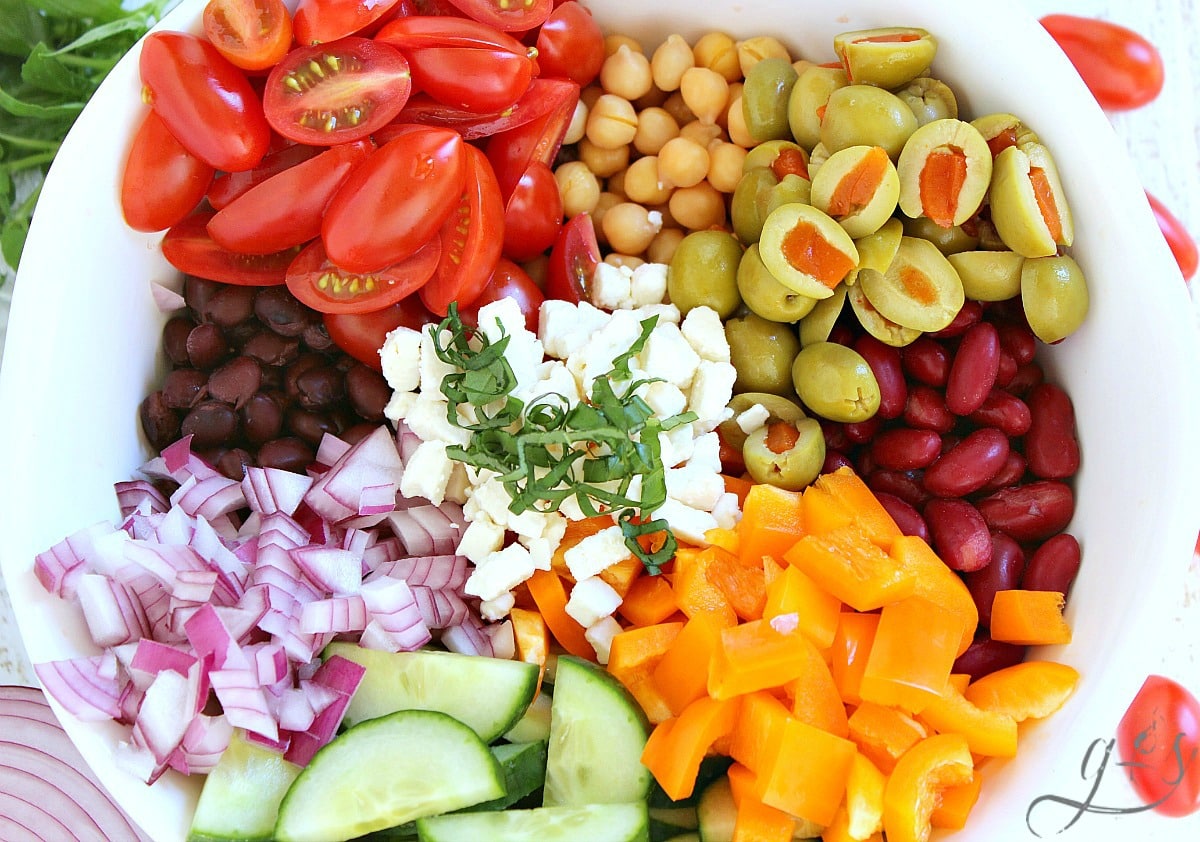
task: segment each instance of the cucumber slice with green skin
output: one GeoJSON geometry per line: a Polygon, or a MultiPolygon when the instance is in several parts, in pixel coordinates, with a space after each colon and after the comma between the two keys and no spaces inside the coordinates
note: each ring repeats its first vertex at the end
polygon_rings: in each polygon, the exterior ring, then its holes
{"type": "Polygon", "coordinates": [[[648,724],[642,709],[618,681],[602,669],[578,658],[563,655],[559,660],[553,697],[546,780],[543,800],[544,806],[567,805],[612,804],[645,801],[651,782],[651,775],[640,759],[648,737],[648,724]]]}
{"type": "Polygon", "coordinates": [[[513,743],[520,743],[544,741],[549,740],[551,711],[551,696],[544,691],[532,701],[524,714],[511,729],[504,734],[504,738],[513,743]]]}
{"type": "Polygon", "coordinates": [[[537,685],[538,666],[525,662],[427,650],[394,653],[364,648],[348,642],[334,642],[326,648],[325,655],[339,654],[365,667],[366,672],[345,713],[345,724],[352,725],[400,710],[430,710],[445,713],[472,728],[484,742],[490,743],[510,729],[525,713],[534,696],[537,685]]]}
{"type": "Polygon", "coordinates": [[[440,816],[418,820],[417,825],[421,842],[555,842],[649,842],[647,812],[643,803],[547,807],[487,813],[464,813],[440,816]]]}
{"type": "Polygon", "coordinates": [[[452,811],[502,797],[505,791],[501,767],[488,747],[471,728],[441,712],[405,710],[372,719],[350,728],[320,749],[297,777],[281,802],[275,833],[276,842],[340,842],[417,819],[452,811]]]}
{"type": "Polygon", "coordinates": [[[701,795],[697,807],[699,823],[699,834],[701,842],[732,842],[737,814],[728,777],[722,776],[710,784],[701,795]]]}
{"type": "Polygon", "coordinates": [[[208,773],[195,810],[188,836],[189,842],[269,842],[273,837],[279,804],[302,768],[285,760],[280,753],[264,746],[247,741],[240,730],[235,730],[228,746],[214,769],[208,773]]]}

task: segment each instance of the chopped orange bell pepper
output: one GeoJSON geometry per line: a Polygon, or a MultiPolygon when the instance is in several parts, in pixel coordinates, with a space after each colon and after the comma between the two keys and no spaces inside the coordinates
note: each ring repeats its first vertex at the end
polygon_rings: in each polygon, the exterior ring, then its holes
{"type": "Polygon", "coordinates": [[[860,693],[862,699],[886,705],[893,705],[914,714],[940,696],[948,680],[956,655],[959,642],[960,622],[958,617],[921,597],[910,597],[885,606],[881,612],[878,628],[861,682],[860,693]]]}
{"type": "Polygon", "coordinates": [[[737,477],[727,474],[722,474],[722,477],[726,493],[733,493],[738,497],[739,505],[744,507],[745,503],[750,491],[754,485],[752,480],[742,477],[737,477]]]}
{"type": "Polygon", "coordinates": [[[970,782],[942,789],[940,802],[931,815],[931,825],[934,827],[955,830],[964,828],[969,815],[980,795],[982,786],[982,776],[975,773],[970,782]]]}
{"type": "Polygon", "coordinates": [[[853,612],[842,612],[839,617],[834,640],[830,648],[830,660],[831,672],[843,700],[852,705],[861,701],[861,682],[877,631],[880,618],[879,614],[861,614],[853,612]]]}
{"type": "Polygon", "coordinates": [[[734,625],[737,620],[736,614],[722,591],[708,578],[707,569],[724,551],[716,546],[702,549],[681,548],[675,555],[675,569],[672,583],[677,606],[691,619],[701,613],[714,614],[720,618],[723,625],[734,625]]]}
{"type": "Polygon", "coordinates": [[[916,582],[913,572],[902,567],[870,539],[867,533],[854,523],[819,535],[810,534],[798,541],[785,555],[785,559],[796,566],[832,595],[859,611],[869,611],[911,596],[915,592],[916,582]]]}
{"type": "Polygon", "coordinates": [[[848,737],[856,743],[861,754],[868,758],[884,773],[890,773],[901,755],[930,733],[918,721],[896,708],[863,701],[848,717],[848,737]]]}
{"type": "Polygon", "coordinates": [[[945,564],[924,539],[914,536],[901,536],[892,541],[890,555],[898,565],[913,572],[916,582],[914,595],[926,599],[958,617],[962,630],[956,654],[961,655],[971,645],[979,622],[978,610],[963,580],[945,564]]]}
{"type": "Polygon", "coordinates": [[[612,517],[608,515],[600,515],[576,521],[572,520],[568,521],[563,537],[552,555],[551,567],[560,577],[569,582],[573,583],[573,579],[566,564],[565,557],[565,552],[584,539],[614,525],[612,517]]]}
{"type": "Polygon", "coordinates": [[[668,796],[675,800],[687,798],[692,794],[701,761],[715,741],[731,732],[737,717],[739,703],[737,699],[721,701],[703,697],[688,705],[680,716],[655,726],[642,754],[642,762],[649,769],[668,796]]]}
{"type": "Polygon", "coordinates": [[[538,665],[539,671],[537,687],[539,692],[545,672],[549,647],[547,627],[541,615],[535,611],[515,607],[510,610],[509,618],[512,624],[517,656],[519,660],[538,665]]]}
{"type": "Polygon", "coordinates": [[[806,529],[811,534],[822,534],[852,525],[854,521],[854,513],[844,505],[825,488],[814,484],[805,489],[803,493],[803,517],[806,529]]]}
{"type": "Polygon", "coordinates": [[[826,827],[820,830],[820,839],[824,842],[885,842],[882,832],[877,832],[867,837],[860,838],[850,834],[850,821],[846,806],[844,803],[838,810],[832,822],[826,827]]]}
{"type": "Polygon", "coordinates": [[[737,810],[732,842],[792,842],[796,829],[796,819],[787,813],[765,804],[754,794],[755,776],[751,770],[735,762],[727,772],[733,799],[737,810]]]}
{"type": "Polygon", "coordinates": [[[842,467],[832,472],[821,475],[815,482],[816,487],[828,493],[847,510],[851,513],[852,519],[881,547],[887,550],[893,540],[903,534],[891,516],[860,477],[850,467],[842,467]]]}
{"type": "Polygon", "coordinates": [[[883,802],[886,778],[884,774],[863,755],[857,753],[853,760],[847,783],[844,807],[847,813],[849,835],[854,839],[865,839],[883,830],[883,802]]]}
{"type": "Polygon", "coordinates": [[[786,568],[790,570],[791,566],[782,564],[770,555],[762,555],[761,559],[764,578],[764,585],[769,589],[780,576],[786,568]]]}
{"type": "Polygon", "coordinates": [[[721,630],[727,625],[719,615],[701,612],[687,621],[652,673],[652,681],[672,712],[678,715],[692,702],[706,694],[710,661],[721,637],[721,630]]]}
{"type": "Polygon", "coordinates": [[[751,487],[743,505],[743,513],[738,530],[740,538],[739,554],[746,565],[754,565],[764,555],[779,559],[804,533],[801,493],[789,491],[766,484],[756,484],[751,487]]]}
{"type": "Polygon", "coordinates": [[[948,680],[948,685],[952,687],[960,693],[965,693],[970,682],[971,676],[965,673],[952,673],[948,680]]]}
{"type": "Polygon", "coordinates": [[[744,565],[735,555],[721,551],[715,551],[712,560],[705,566],[705,573],[710,583],[716,586],[725,597],[728,603],[738,617],[745,621],[756,620],[762,617],[767,598],[764,573],[761,565],[753,566],[744,565]]]}
{"type": "Polygon", "coordinates": [[[710,696],[717,699],[724,699],[781,685],[798,677],[805,668],[807,657],[804,646],[812,647],[793,622],[789,624],[785,616],[770,621],[758,620],[723,629],[709,663],[707,689],[710,696]]]}
{"type": "Polygon", "coordinates": [[[711,546],[716,546],[736,556],[739,554],[740,540],[739,532],[735,529],[714,528],[707,531],[704,537],[706,542],[711,546]]]}
{"type": "Polygon", "coordinates": [[[797,650],[803,653],[803,662],[800,674],[783,688],[792,701],[792,714],[802,721],[841,737],[848,737],[847,714],[828,665],[814,645],[802,636],[796,643],[797,650]]]}
{"type": "Polygon", "coordinates": [[[617,610],[627,620],[636,626],[648,626],[664,622],[678,611],[674,592],[669,581],[661,575],[642,575],[633,582],[617,610]]]}
{"type": "Polygon", "coordinates": [[[645,568],[642,562],[635,556],[631,556],[625,559],[614,563],[605,568],[598,574],[600,579],[608,584],[623,598],[627,595],[633,584],[643,575],[645,568]]]}
{"type": "Polygon", "coordinates": [[[681,621],[629,629],[616,635],[611,642],[608,671],[626,687],[638,702],[651,722],[656,724],[671,717],[672,711],[652,678],[654,670],[683,628],[681,621]]]}
{"type": "Polygon", "coordinates": [[[931,816],[938,802],[941,791],[948,787],[969,783],[973,776],[973,760],[965,738],[958,734],[938,734],[925,738],[901,757],[886,782],[884,796],[884,832],[889,842],[927,842],[931,832],[931,816]]]}
{"type": "Polygon", "coordinates": [[[560,577],[552,570],[537,570],[526,582],[538,610],[554,638],[571,654],[595,661],[597,656],[594,649],[584,636],[584,628],[565,611],[567,600],[566,590],[560,577]]]}
{"type": "Polygon", "coordinates": [[[1059,710],[1071,695],[1079,679],[1079,673],[1073,667],[1055,662],[1035,660],[1027,661],[998,670],[980,678],[968,686],[964,693],[967,700],[983,709],[1005,714],[1019,722],[1029,719],[1043,718],[1059,710]]]}
{"type": "Polygon", "coordinates": [[[1016,756],[1018,735],[1016,721],[1006,714],[981,709],[970,702],[948,682],[941,695],[925,706],[918,716],[921,721],[937,733],[955,733],[964,737],[971,752],[976,755],[1003,757],[1016,756]]]}
{"type": "Polygon", "coordinates": [[[1047,591],[1034,591],[1017,589],[997,591],[993,600],[990,628],[992,639],[1010,643],[1029,645],[1068,644],[1071,640],[1071,629],[1062,616],[1064,594],[1047,591]]]}
{"type": "Polygon", "coordinates": [[[789,716],[783,725],[778,742],[766,747],[760,768],[755,770],[755,792],[764,803],[800,818],[826,825],[832,820],[845,795],[846,786],[856,749],[853,743],[789,716]]]}
{"type": "Polygon", "coordinates": [[[759,691],[742,697],[742,706],[740,714],[731,736],[730,756],[743,765],[754,771],[764,768],[769,747],[777,744],[781,740],[784,727],[791,714],[779,699],[768,691],[759,691]]]}
{"type": "Polygon", "coordinates": [[[797,614],[800,630],[820,649],[827,649],[833,642],[842,605],[839,600],[820,587],[797,567],[788,565],[767,588],[766,599],[762,617],[767,619],[786,614],[797,614]]]}

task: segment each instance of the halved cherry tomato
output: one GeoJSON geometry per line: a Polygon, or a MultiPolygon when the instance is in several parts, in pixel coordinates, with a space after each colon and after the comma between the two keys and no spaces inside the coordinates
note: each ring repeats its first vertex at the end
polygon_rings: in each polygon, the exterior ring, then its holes
{"type": "MultiPolygon", "coordinates": [[[[518,102],[502,110],[486,114],[450,107],[422,93],[415,93],[395,120],[397,124],[414,123],[439,126],[455,129],[467,140],[474,140],[519,127],[545,116],[568,101],[574,104],[579,95],[579,85],[567,80],[535,78],[518,102]]],[[[380,143],[390,128],[386,127],[374,135],[380,143]]]]}
{"type": "Polygon", "coordinates": [[[207,225],[208,232],[221,246],[244,254],[264,254],[306,243],[320,235],[324,212],[330,200],[355,166],[365,160],[374,148],[374,143],[367,139],[328,148],[317,156],[281,172],[258,184],[217,212],[207,225]]]}
{"type": "Polygon", "coordinates": [[[332,341],[347,354],[378,371],[382,370],[379,352],[389,332],[400,325],[419,331],[426,324],[437,321],[436,317],[425,308],[417,295],[410,295],[384,308],[361,313],[328,313],[323,315],[324,324],[332,341]]]}
{"type": "Polygon", "coordinates": [[[392,12],[400,0],[299,0],[293,19],[296,43],[307,46],[333,41],[363,31],[392,12]]]}
{"type": "Polygon", "coordinates": [[[259,163],[267,151],[271,140],[270,130],[260,101],[242,70],[234,66],[213,46],[203,39],[187,33],[160,31],[149,34],[143,41],[138,63],[145,96],[172,134],[193,154],[218,170],[231,171],[251,169],[259,163]]]}
{"type": "Polygon", "coordinates": [[[1122,718],[1118,730],[1118,750],[1133,787],[1148,806],[1152,804],[1157,812],[1170,816],[1184,816],[1200,810],[1200,703],[1194,695],[1174,680],[1160,675],[1149,675],[1122,718]]]}
{"type": "Polygon", "coordinates": [[[351,36],[333,42],[294,49],[270,72],[264,93],[264,108],[271,127],[285,137],[300,143],[330,145],[360,139],[392,120],[404,106],[411,91],[412,81],[407,60],[394,47],[367,39],[351,36]]]}
{"type": "Polygon", "coordinates": [[[504,255],[514,261],[525,262],[543,253],[554,245],[563,223],[563,203],[553,171],[545,164],[535,160],[522,177],[506,203],[504,229],[504,255]]]}
{"type": "Polygon", "coordinates": [[[208,0],[203,13],[203,29],[208,40],[233,64],[247,71],[260,71],[271,67],[284,57],[291,46],[293,30],[292,18],[282,0],[208,0]]]}
{"type": "Polygon", "coordinates": [[[458,204],[442,227],[443,257],[434,276],[420,291],[420,298],[428,309],[439,316],[447,315],[450,302],[457,301],[461,307],[470,306],[481,293],[491,277],[502,250],[505,211],[495,177],[485,156],[475,147],[466,145],[467,172],[466,182],[458,204]]]}
{"type": "Polygon", "coordinates": [[[555,8],[539,31],[536,43],[540,70],[544,75],[567,78],[584,87],[596,78],[605,59],[605,45],[603,32],[590,13],[575,0],[568,0],[555,8]]]}
{"type": "Polygon", "coordinates": [[[384,308],[409,295],[424,285],[436,269],[442,250],[440,237],[436,234],[413,254],[401,261],[374,271],[361,273],[348,271],[331,262],[320,240],[314,241],[296,256],[286,271],[286,282],[289,289],[300,301],[319,312],[338,314],[368,312],[384,308]]]}
{"type": "Polygon", "coordinates": [[[266,155],[258,166],[250,170],[231,173],[222,173],[214,179],[207,194],[208,203],[216,210],[221,209],[254,186],[261,183],[272,176],[313,157],[323,151],[327,147],[317,147],[304,144],[291,144],[266,155]]]}
{"type": "Polygon", "coordinates": [[[1141,35],[1119,24],[1095,18],[1064,14],[1051,14],[1041,18],[1040,23],[1064,51],[1102,108],[1113,110],[1128,110],[1147,104],[1158,96],[1164,84],[1164,68],[1161,56],[1157,49],[1141,35]]]}
{"type": "Polygon", "coordinates": [[[489,25],[467,18],[455,17],[419,16],[398,17],[377,31],[376,38],[390,44],[405,53],[423,48],[436,46],[470,48],[488,50],[495,49],[521,55],[526,55],[526,48],[514,37],[489,25]]]}
{"type": "Polygon", "coordinates": [[[175,139],[156,112],[149,109],[134,137],[122,175],[121,204],[124,218],[132,229],[148,232],[165,230],[188,216],[205,196],[215,174],[214,168],[197,158],[175,139]]]}
{"type": "Polygon", "coordinates": [[[520,266],[505,258],[501,258],[497,263],[494,272],[481,293],[470,306],[459,310],[461,321],[470,326],[476,326],[478,322],[478,312],[481,307],[489,303],[507,298],[514,300],[525,317],[526,328],[532,332],[537,333],[540,307],[545,298],[540,288],[520,266]]]}
{"type": "Polygon", "coordinates": [[[379,148],[350,174],[328,205],[322,225],[322,238],[332,262],[350,272],[372,272],[406,259],[431,239],[438,231],[460,201],[468,169],[465,145],[458,133],[437,127],[413,126],[379,148]]]}
{"type": "Polygon", "coordinates": [[[570,219],[562,228],[551,252],[545,288],[547,298],[567,300],[576,303],[589,300],[588,292],[592,277],[601,258],[593,221],[588,213],[580,213],[570,219]]]}
{"type": "Polygon", "coordinates": [[[1189,280],[1196,274],[1200,260],[1196,242],[1181,221],[1160,201],[1147,191],[1146,194],[1158,225],[1176,261],[1185,280],[1189,280]]]}
{"type": "Polygon", "coordinates": [[[524,32],[539,26],[545,22],[552,8],[551,0],[447,0],[454,6],[470,18],[490,25],[502,31],[524,32]]]}
{"type": "Polygon", "coordinates": [[[560,149],[578,101],[578,93],[564,92],[561,88],[557,94],[562,98],[555,101],[545,116],[528,122],[516,128],[493,135],[486,145],[485,150],[495,172],[503,196],[507,198],[533,162],[538,161],[548,166],[552,166],[560,149]]]}
{"type": "Polygon", "coordinates": [[[222,247],[212,239],[207,230],[207,224],[212,217],[210,212],[197,212],[171,227],[162,238],[161,250],[165,259],[178,270],[188,275],[229,284],[248,286],[270,286],[284,283],[288,268],[299,252],[298,247],[264,255],[250,255],[237,253],[222,247]]]}

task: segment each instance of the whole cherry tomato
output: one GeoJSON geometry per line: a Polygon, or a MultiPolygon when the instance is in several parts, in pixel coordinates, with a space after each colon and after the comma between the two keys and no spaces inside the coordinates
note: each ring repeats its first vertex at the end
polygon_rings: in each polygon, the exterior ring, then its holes
{"type": "Polygon", "coordinates": [[[291,46],[293,31],[292,18],[282,0],[209,0],[203,12],[203,29],[208,40],[234,65],[248,71],[260,71],[271,67],[284,57],[291,46]]]}
{"type": "Polygon", "coordinates": [[[460,317],[465,324],[475,327],[478,323],[478,312],[481,307],[489,303],[507,298],[514,300],[525,317],[526,328],[532,332],[537,333],[540,307],[545,298],[540,288],[520,266],[502,257],[497,263],[491,278],[481,293],[472,305],[460,310],[460,317]]]}
{"type": "Polygon", "coordinates": [[[566,78],[584,87],[596,78],[605,59],[605,45],[603,32],[590,13],[575,0],[568,0],[555,8],[539,31],[536,43],[540,70],[543,75],[566,78]]]}
{"type": "Polygon", "coordinates": [[[1170,816],[1184,816],[1200,810],[1200,701],[1188,690],[1170,678],[1150,674],[1128,708],[1118,727],[1118,750],[1133,787],[1144,801],[1158,812],[1170,816]]]}
{"type": "Polygon", "coordinates": [[[321,234],[330,259],[341,268],[353,272],[371,272],[404,260],[430,240],[438,231],[460,201],[467,173],[467,159],[462,138],[451,130],[414,125],[379,148],[349,175],[326,208],[321,234]]]}
{"type": "Polygon", "coordinates": [[[270,130],[260,101],[242,70],[230,63],[212,44],[197,36],[178,32],[160,31],[151,33],[143,40],[139,61],[140,76],[152,106],[175,137],[197,157],[219,170],[232,171],[251,169],[261,161],[270,144],[270,130]]]}
{"type": "Polygon", "coordinates": [[[543,253],[553,245],[562,226],[564,212],[561,197],[553,171],[540,161],[535,161],[521,178],[506,204],[504,220],[504,255],[514,261],[525,262],[543,253]]]}
{"type": "Polygon", "coordinates": [[[588,292],[592,277],[601,258],[593,221],[589,213],[580,213],[570,219],[562,228],[552,249],[548,266],[545,289],[547,298],[567,300],[575,303],[588,300],[588,292]]]}
{"type": "MultiPolygon", "coordinates": [[[[567,102],[574,103],[579,97],[579,86],[569,80],[538,78],[532,80],[528,88],[515,105],[490,113],[481,113],[450,107],[420,92],[412,96],[393,124],[415,123],[453,128],[461,134],[465,140],[474,140],[519,127],[544,117],[567,102]]],[[[382,143],[390,128],[386,127],[375,134],[376,140],[382,143]]]]}
{"type": "Polygon", "coordinates": [[[207,192],[215,174],[214,168],[196,157],[175,139],[156,112],[149,110],[134,137],[122,175],[121,204],[125,220],[135,230],[147,232],[164,230],[181,221],[193,211],[207,192]]]}
{"type": "Polygon", "coordinates": [[[391,265],[368,272],[351,272],[331,262],[320,240],[314,241],[296,256],[286,270],[286,284],[296,298],[318,312],[338,314],[368,312],[384,308],[410,295],[426,283],[435,270],[441,254],[441,238],[436,234],[413,254],[391,265]]]}
{"type": "Polygon", "coordinates": [[[1196,242],[1181,221],[1153,195],[1148,192],[1146,194],[1158,225],[1176,261],[1185,280],[1189,280],[1196,274],[1200,260],[1196,242]]]}
{"type": "Polygon", "coordinates": [[[545,22],[552,8],[551,0],[519,0],[519,2],[504,2],[500,0],[446,0],[451,4],[472,19],[488,24],[502,31],[524,32],[539,26],[545,22]]]}
{"type": "Polygon", "coordinates": [[[1160,94],[1164,81],[1164,65],[1158,50],[1141,35],[1121,25],[1099,19],[1065,14],[1053,14],[1040,18],[1041,24],[1064,51],[1102,108],[1113,110],[1128,110],[1147,104],[1160,94]]]}
{"type": "Polygon", "coordinates": [[[177,269],[185,274],[229,284],[249,286],[279,285],[285,282],[287,269],[297,255],[298,249],[293,248],[265,255],[245,255],[221,247],[208,233],[207,224],[214,215],[210,212],[196,212],[168,229],[161,242],[163,257],[177,269]]]}
{"type": "Polygon", "coordinates": [[[296,43],[303,45],[311,45],[333,41],[363,31],[392,12],[401,0],[300,0],[293,17],[293,25],[296,43]]]}
{"type": "Polygon", "coordinates": [[[334,343],[346,353],[378,371],[382,370],[379,352],[389,332],[399,326],[403,326],[420,331],[425,324],[438,320],[427,310],[416,295],[410,295],[384,308],[361,313],[330,313],[322,315],[327,332],[334,343]]]}
{"type": "Polygon", "coordinates": [[[213,181],[207,195],[208,203],[218,211],[254,186],[283,171],[315,156],[327,148],[298,144],[293,144],[267,154],[257,166],[251,170],[220,174],[213,181]]]}
{"type": "Polygon", "coordinates": [[[293,49],[271,72],[267,79],[263,100],[267,121],[280,135],[300,143],[328,145],[360,139],[392,120],[404,106],[411,92],[412,82],[408,62],[400,52],[387,44],[352,36],[336,41],[293,49]]]}

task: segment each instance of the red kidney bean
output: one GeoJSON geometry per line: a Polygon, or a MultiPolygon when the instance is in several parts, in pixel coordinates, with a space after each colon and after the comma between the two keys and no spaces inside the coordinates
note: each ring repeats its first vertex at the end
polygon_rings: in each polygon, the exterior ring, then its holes
{"type": "Polygon", "coordinates": [[[1013,357],[1006,351],[1002,349],[999,356],[995,383],[995,387],[1001,389],[1011,382],[1017,371],[1019,366],[1013,357]]]}
{"type": "Polygon", "coordinates": [[[1021,582],[1021,587],[1028,590],[1053,591],[1067,595],[1079,570],[1081,562],[1081,552],[1079,543],[1073,535],[1064,532],[1053,536],[1046,540],[1033,551],[1021,582]]]}
{"type": "Polygon", "coordinates": [[[903,413],[907,397],[907,385],[901,363],[901,355],[899,349],[888,345],[868,334],[864,334],[857,339],[853,347],[868,363],[876,379],[880,393],[880,403],[876,414],[883,419],[897,418],[903,413]]]}
{"type": "Polygon", "coordinates": [[[822,473],[830,473],[840,468],[845,467],[853,468],[853,464],[847,456],[839,451],[827,449],[825,458],[822,467],[822,473]]]}
{"type": "Polygon", "coordinates": [[[847,346],[851,346],[854,340],[854,333],[850,328],[843,324],[836,324],[831,331],[828,341],[834,343],[847,346]]]}
{"type": "Polygon", "coordinates": [[[1031,417],[1031,424],[1024,440],[1024,450],[1030,472],[1043,479],[1063,479],[1074,475],[1079,468],[1080,454],[1072,403],[1066,392],[1056,385],[1043,383],[1030,391],[1027,401],[1031,417]]]}
{"type": "Polygon", "coordinates": [[[1033,361],[1036,353],[1037,343],[1036,337],[1026,325],[1010,322],[1005,322],[997,325],[1001,347],[1014,359],[1018,366],[1027,364],[1033,361]]]}
{"type": "Polygon", "coordinates": [[[847,453],[852,444],[846,435],[843,423],[830,421],[822,419],[820,423],[827,451],[833,450],[847,453]]]}
{"type": "Polygon", "coordinates": [[[985,637],[977,638],[963,654],[957,658],[951,672],[968,674],[975,680],[996,671],[1024,661],[1027,647],[998,641],[985,637]]]}
{"type": "Polygon", "coordinates": [[[845,423],[843,427],[844,434],[849,441],[856,444],[865,444],[870,442],[880,430],[883,424],[883,419],[876,415],[864,421],[845,423]]]}
{"type": "Polygon", "coordinates": [[[963,577],[978,611],[980,625],[990,626],[992,605],[996,591],[1018,589],[1026,564],[1025,555],[1020,545],[1009,536],[1002,532],[992,532],[992,558],[990,564],[979,570],[966,573],[963,577]]]}
{"type": "Polygon", "coordinates": [[[852,457],[855,469],[860,477],[868,475],[877,469],[873,455],[870,447],[861,447],[852,457]]]}
{"type": "Polygon", "coordinates": [[[264,467],[273,467],[295,472],[303,472],[312,462],[315,457],[315,452],[309,445],[299,438],[290,436],[272,440],[264,443],[258,450],[258,464],[264,467]]]}
{"type": "Polygon", "coordinates": [[[193,367],[207,371],[215,367],[226,357],[230,350],[228,344],[219,327],[212,324],[199,324],[190,331],[186,340],[186,347],[188,359],[193,367]]]}
{"type": "Polygon", "coordinates": [[[1014,376],[1004,388],[1011,393],[1020,397],[1025,396],[1031,389],[1044,382],[1044,373],[1039,365],[1035,361],[1020,366],[1014,376]]]}
{"type": "Polygon", "coordinates": [[[941,452],[942,442],[938,432],[900,427],[884,431],[876,435],[870,446],[872,456],[876,465],[883,468],[903,471],[924,468],[934,462],[941,452]]]}
{"type": "Polygon", "coordinates": [[[889,493],[918,509],[923,507],[932,497],[924,488],[921,479],[922,471],[897,471],[886,469],[878,469],[867,474],[862,474],[869,488],[876,493],[889,493]]]}
{"type": "Polygon", "coordinates": [[[996,328],[991,323],[981,322],[970,327],[963,336],[952,361],[945,394],[947,407],[951,412],[961,416],[968,415],[980,407],[992,389],[996,379],[999,363],[999,342],[996,328]]]}
{"type": "Polygon", "coordinates": [[[922,512],[932,537],[932,544],[944,562],[952,569],[965,572],[981,569],[990,563],[992,558],[992,539],[984,516],[967,500],[934,498],[926,504],[922,512]]]}
{"type": "Polygon", "coordinates": [[[957,418],[946,408],[944,397],[939,391],[931,387],[919,384],[909,389],[903,417],[904,422],[910,427],[918,429],[932,430],[939,433],[949,432],[957,422],[957,418]]]}
{"type": "Polygon", "coordinates": [[[927,336],[921,336],[902,350],[901,355],[902,367],[909,377],[925,385],[939,388],[945,386],[949,375],[950,365],[950,353],[941,343],[927,336]]]}
{"type": "Polygon", "coordinates": [[[950,338],[962,336],[972,327],[981,322],[983,314],[982,304],[977,301],[968,299],[953,320],[946,327],[939,331],[933,332],[930,335],[936,338],[950,338]]]}
{"type": "Polygon", "coordinates": [[[990,493],[1017,484],[1024,478],[1026,471],[1026,462],[1024,456],[1016,450],[1010,447],[1009,453],[999,471],[979,490],[986,493],[990,493]]]}
{"type": "Polygon", "coordinates": [[[187,346],[187,339],[196,322],[186,315],[176,315],[169,319],[164,326],[162,336],[163,349],[169,361],[175,366],[181,366],[190,364],[187,346]]]}
{"type": "Polygon", "coordinates": [[[997,427],[1011,438],[1023,436],[1029,429],[1031,420],[1029,407],[1018,397],[1001,389],[993,389],[980,407],[968,416],[971,421],[981,426],[997,427]]]}
{"type": "Polygon", "coordinates": [[[928,543],[930,536],[927,524],[916,508],[895,495],[885,492],[875,492],[876,498],[893,519],[898,527],[904,535],[920,537],[928,543]]]}
{"type": "Polygon", "coordinates": [[[1066,527],[1074,513],[1074,496],[1070,486],[1060,481],[1050,480],[1039,480],[999,490],[979,501],[978,509],[990,528],[1006,532],[1018,541],[1026,542],[1043,540],[1059,532],[1066,527]]]}
{"type": "Polygon", "coordinates": [[[923,483],[926,489],[937,496],[946,498],[966,496],[980,489],[995,476],[1007,459],[1010,449],[1008,437],[1000,430],[994,427],[983,427],[970,433],[953,448],[944,452],[924,472],[923,483]]]}

